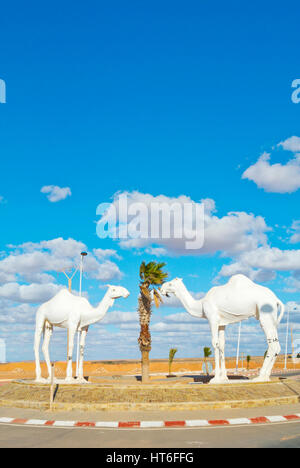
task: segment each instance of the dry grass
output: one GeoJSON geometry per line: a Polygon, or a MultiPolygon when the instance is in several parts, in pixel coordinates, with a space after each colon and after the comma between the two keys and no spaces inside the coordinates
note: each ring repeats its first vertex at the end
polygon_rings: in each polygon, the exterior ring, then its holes
{"type": "MultiPolygon", "coordinates": [[[[173,386],[167,387],[166,384],[147,387],[139,386],[132,387],[120,386],[97,385],[81,386],[67,386],[59,385],[55,400],[56,403],[83,403],[94,404],[117,403],[165,403],[229,401],[253,400],[283,397],[295,395],[295,391],[300,393],[300,382],[293,382],[293,391],[278,381],[266,384],[236,384],[228,386],[173,386]]],[[[0,387],[0,400],[12,401],[45,402],[49,402],[49,385],[32,385],[20,383],[11,383],[0,387]]]]}

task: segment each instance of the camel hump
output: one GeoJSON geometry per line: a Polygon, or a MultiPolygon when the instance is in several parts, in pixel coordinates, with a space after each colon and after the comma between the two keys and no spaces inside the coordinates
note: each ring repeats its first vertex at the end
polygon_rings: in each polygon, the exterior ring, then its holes
{"type": "Polygon", "coordinates": [[[253,285],[254,284],[253,281],[246,276],[242,274],[237,274],[233,276],[232,276],[229,281],[228,283],[231,284],[235,285],[242,284],[249,284],[253,285]]]}
{"type": "Polygon", "coordinates": [[[64,288],[60,290],[54,297],[55,298],[64,298],[77,297],[72,293],[66,288],[64,288]]]}
{"type": "Polygon", "coordinates": [[[57,294],[58,295],[74,295],[66,288],[64,288],[60,290],[57,294]]]}

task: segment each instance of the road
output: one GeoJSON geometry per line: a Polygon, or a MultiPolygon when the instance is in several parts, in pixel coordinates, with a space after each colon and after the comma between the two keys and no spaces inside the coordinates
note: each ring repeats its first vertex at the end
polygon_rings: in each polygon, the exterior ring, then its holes
{"type": "MultiPolygon", "coordinates": [[[[244,426],[158,429],[109,429],[42,427],[10,425],[0,424],[0,448],[115,448],[181,448],[185,449],[204,448],[300,448],[300,421],[295,421],[280,423],[273,423],[244,426]]],[[[90,420],[150,420],[206,419],[211,417],[211,411],[199,411],[164,413],[159,412],[145,413],[124,412],[116,414],[107,412],[99,414],[91,414],[90,420]]],[[[300,413],[300,404],[296,405],[260,408],[220,410],[215,412],[216,418],[221,419],[243,417],[255,417],[265,415],[296,414],[300,413]]],[[[37,410],[10,408],[1,408],[1,416],[8,416],[17,418],[68,419],[85,421],[87,416],[83,413],[61,413],[55,415],[47,413],[42,413],[37,410]]]]}
{"type": "Polygon", "coordinates": [[[104,430],[96,429],[72,429],[11,426],[0,425],[0,448],[7,448],[139,448],[217,448],[296,448],[300,447],[300,422],[287,422],[285,423],[250,426],[192,429],[184,429],[124,430],[108,429],[104,430]]]}

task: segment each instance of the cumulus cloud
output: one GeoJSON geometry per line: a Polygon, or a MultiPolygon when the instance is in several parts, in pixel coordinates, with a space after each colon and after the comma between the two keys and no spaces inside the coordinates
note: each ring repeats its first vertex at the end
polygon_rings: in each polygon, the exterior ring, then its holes
{"type": "Polygon", "coordinates": [[[169,254],[192,255],[213,254],[219,252],[225,255],[229,255],[240,252],[253,249],[260,245],[264,245],[267,240],[266,233],[269,229],[263,217],[243,212],[231,212],[219,218],[216,214],[215,200],[205,199],[200,202],[183,195],[176,198],[163,195],[155,196],[134,191],[115,194],[111,207],[104,214],[101,219],[102,223],[116,222],[120,227],[121,235],[128,230],[131,218],[127,216],[133,206],[140,206],[139,218],[140,224],[148,227],[146,236],[121,238],[119,242],[121,247],[129,249],[145,249],[149,253],[159,256],[169,254]],[[165,216],[156,218],[150,216],[152,207],[159,204],[168,207],[176,206],[177,214],[184,209],[185,204],[196,208],[186,215],[187,226],[194,226],[189,232],[182,232],[181,238],[177,231],[179,225],[175,217],[171,217],[170,229],[171,235],[167,237],[161,235],[169,222],[169,218],[165,216]],[[204,245],[196,249],[187,249],[186,243],[190,235],[195,233],[195,209],[202,203],[204,207],[203,221],[204,237],[204,245]],[[127,198],[127,205],[124,209],[118,205],[121,196],[127,198]],[[161,234],[153,236],[153,232],[161,234]]]}
{"type": "Polygon", "coordinates": [[[168,251],[164,248],[160,247],[151,247],[146,249],[146,253],[153,256],[158,257],[164,256],[168,255],[168,251]]]}
{"type": "Polygon", "coordinates": [[[48,301],[52,297],[63,287],[58,285],[52,284],[41,284],[21,285],[17,283],[7,283],[4,285],[0,286],[0,297],[16,302],[21,303],[40,303],[48,301]]]}
{"type": "Polygon", "coordinates": [[[294,153],[296,153],[300,152],[300,137],[294,136],[293,136],[278,144],[280,145],[277,146],[281,146],[284,150],[290,151],[294,153]]]}
{"type": "Polygon", "coordinates": [[[275,164],[270,163],[271,158],[269,154],[264,153],[255,164],[251,166],[243,173],[242,178],[255,182],[258,187],[263,189],[267,192],[274,193],[292,193],[297,191],[300,187],[300,161],[299,156],[293,158],[284,165],[279,163],[275,164]]]}
{"type": "Polygon", "coordinates": [[[50,202],[54,203],[58,202],[67,198],[67,197],[72,195],[71,190],[69,187],[62,188],[58,186],[50,185],[51,186],[46,186],[42,187],[41,192],[41,193],[46,194],[48,194],[47,197],[50,202]]]}
{"type": "Polygon", "coordinates": [[[292,244],[296,244],[300,242],[300,221],[298,220],[296,221],[294,221],[291,227],[292,234],[289,240],[290,243],[292,244]]]}
{"type": "Polygon", "coordinates": [[[108,312],[104,318],[101,322],[101,324],[112,324],[131,323],[137,323],[139,319],[138,320],[138,316],[137,312],[131,312],[111,311],[113,312],[108,312]]]}
{"type": "Polygon", "coordinates": [[[111,258],[115,258],[119,260],[121,260],[121,258],[116,251],[117,250],[109,249],[95,249],[94,248],[93,253],[97,258],[103,260],[101,259],[109,257],[111,258]]]}
{"type": "Polygon", "coordinates": [[[256,163],[249,167],[242,175],[242,179],[247,179],[254,182],[259,187],[270,193],[292,193],[297,191],[300,187],[300,138],[295,136],[294,136],[276,145],[286,151],[290,151],[294,153],[293,157],[284,164],[279,163],[271,164],[271,153],[263,153],[256,163]]]}
{"type": "Polygon", "coordinates": [[[266,270],[283,271],[299,270],[300,260],[300,250],[282,250],[278,248],[266,246],[267,247],[262,247],[250,252],[246,252],[241,255],[239,259],[239,263],[243,265],[248,266],[252,268],[258,268],[266,270]]]}
{"type": "Polygon", "coordinates": [[[180,324],[185,323],[199,323],[199,320],[201,319],[192,316],[187,312],[181,312],[183,313],[178,313],[166,316],[164,320],[167,323],[176,323],[180,324]]]}
{"type": "Polygon", "coordinates": [[[268,270],[263,268],[258,268],[256,269],[241,261],[237,261],[228,265],[223,265],[218,276],[217,275],[216,281],[221,277],[230,277],[238,274],[242,274],[248,277],[253,281],[260,283],[261,282],[267,282],[272,280],[276,278],[276,272],[272,270],[268,270]]]}
{"type": "MultiPolygon", "coordinates": [[[[38,303],[47,300],[55,294],[59,288],[52,273],[64,270],[70,270],[78,265],[80,260],[80,252],[88,249],[84,243],[71,239],[56,238],[52,240],[35,243],[30,242],[15,246],[9,245],[10,252],[0,260],[0,297],[12,300],[16,302],[38,303]]],[[[96,254],[92,252],[86,257],[84,265],[84,271],[89,277],[100,281],[108,281],[112,279],[120,279],[122,274],[117,264],[109,259],[110,255],[115,256],[115,251],[105,251],[102,258],[96,250],[96,254]]]]}
{"type": "Polygon", "coordinates": [[[221,277],[229,277],[235,274],[241,273],[247,276],[254,281],[259,282],[267,282],[275,279],[278,272],[292,273],[292,276],[290,276],[284,280],[286,285],[285,292],[294,292],[300,290],[300,266],[300,250],[282,250],[278,248],[268,246],[264,246],[252,251],[243,253],[233,262],[227,265],[223,265],[217,278],[217,281],[221,277]]]}
{"type": "Polygon", "coordinates": [[[32,305],[26,304],[12,305],[11,300],[6,300],[2,298],[0,301],[0,317],[1,331],[3,325],[8,324],[34,324],[35,320],[36,307],[30,306],[32,305]]]}

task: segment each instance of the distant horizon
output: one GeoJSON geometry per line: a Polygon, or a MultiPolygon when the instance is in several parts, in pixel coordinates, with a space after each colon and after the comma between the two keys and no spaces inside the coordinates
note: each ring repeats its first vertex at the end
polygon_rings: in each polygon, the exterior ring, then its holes
{"type": "MultiPolygon", "coordinates": [[[[112,363],[135,362],[140,363],[142,359],[119,359],[111,360],[85,360],[84,362],[85,364],[112,363]]],[[[212,356],[208,358],[201,357],[197,358],[198,357],[182,358],[174,358],[173,362],[178,361],[196,361],[203,360],[214,361],[214,357],[212,356]]],[[[0,365],[22,363],[30,363],[34,364],[35,362],[33,359],[28,361],[8,361],[5,363],[0,363],[0,365]]],[[[150,361],[157,362],[169,362],[168,358],[151,358],[150,356],[150,361]]],[[[257,358],[263,359],[264,355],[250,355],[253,360],[257,358]]],[[[225,360],[232,360],[236,361],[236,356],[226,356],[225,360]]],[[[56,363],[63,364],[67,362],[62,360],[54,361],[52,359],[52,363],[56,363]]],[[[281,353],[278,357],[284,358],[285,354],[281,353]]],[[[246,362],[246,356],[248,355],[244,354],[244,361],[246,362]]],[[[40,360],[42,364],[46,364],[44,360],[40,360]]],[[[72,363],[76,365],[76,361],[73,360],[72,363]]],[[[290,358],[292,354],[288,354],[288,358],[290,358]]],[[[242,358],[240,355],[239,362],[242,358]]]]}

